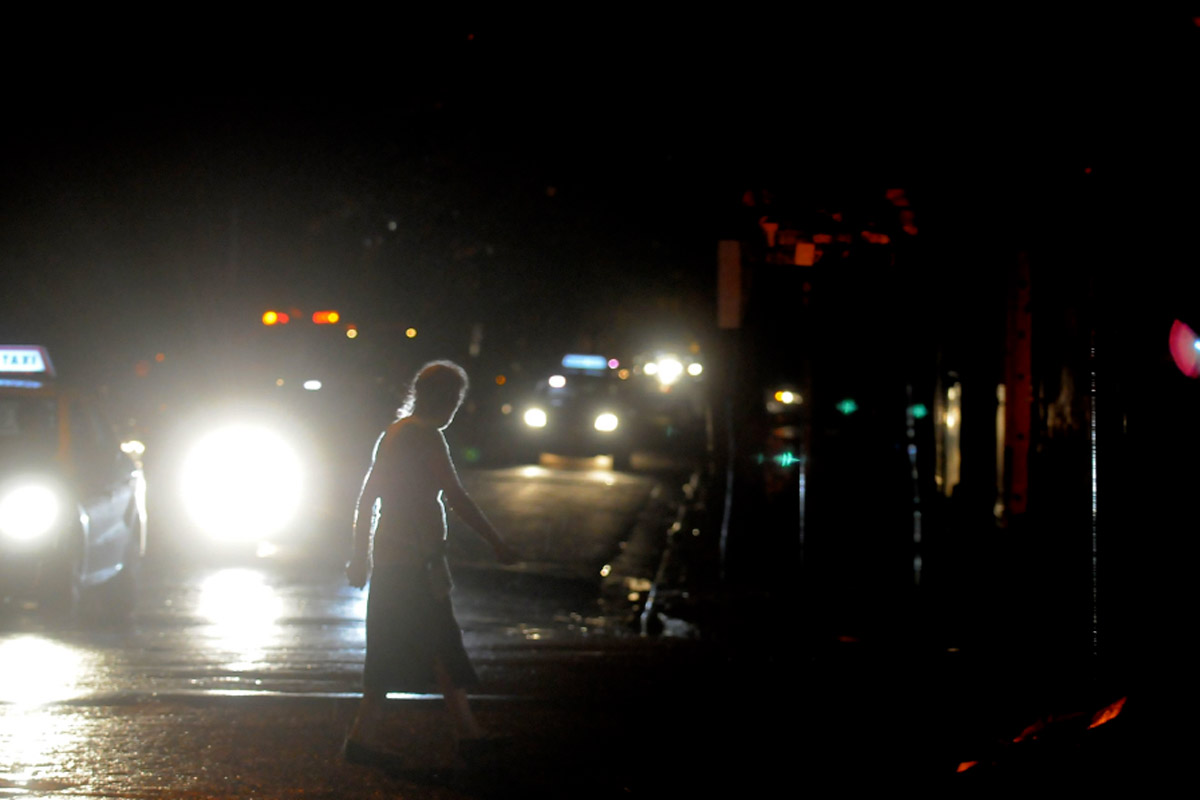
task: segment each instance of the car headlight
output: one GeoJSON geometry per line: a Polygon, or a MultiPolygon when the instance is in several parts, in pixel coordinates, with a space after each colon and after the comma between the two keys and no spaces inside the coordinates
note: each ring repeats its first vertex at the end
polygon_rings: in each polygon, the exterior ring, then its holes
{"type": "Polygon", "coordinates": [[[610,412],[605,412],[598,415],[594,421],[594,426],[597,431],[604,432],[611,432],[617,429],[619,422],[618,417],[614,414],[610,412]]]}
{"type": "Polygon", "coordinates": [[[680,378],[684,372],[684,366],[679,360],[671,357],[666,357],[658,360],[654,374],[662,385],[670,385],[676,383],[680,378]]]}
{"type": "Polygon", "coordinates": [[[301,463],[296,452],[283,437],[268,429],[247,425],[237,425],[218,430],[203,438],[190,452],[183,466],[181,490],[184,506],[192,520],[204,531],[216,537],[235,540],[251,540],[276,533],[291,522],[299,508],[303,485],[301,463]]]}
{"type": "Polygon", "coordinates": [[[36,482],[16,486],[5,491],[0,499],[0,532],[16,540],[29,541],[45,535],[53,529],[59,517],[60,505],[58,495],[50,486],[36,482]]]}
{"type": "Polygon", "coordinates": [[[535,428],[542,428],[546,426],[548,421],[546,412],[540,408],[530,408],[523,414],[523,420],[527,426],[535,428]]]}

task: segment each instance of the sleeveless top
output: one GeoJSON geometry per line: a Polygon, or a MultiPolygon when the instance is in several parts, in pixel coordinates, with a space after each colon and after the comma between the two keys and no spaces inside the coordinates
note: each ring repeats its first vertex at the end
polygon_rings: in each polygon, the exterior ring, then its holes
{"type": "Polygon", "coordinates": [[[439,475],[446,473],[438,468],[439,461],[450,465],[450,455],[442,430],[417,417],[408,417],[391,424],[378,443],[373,470],[379,473],[380,499],[380,516],[373,539],[373,560],[375,564],[430,565],[444,554],[447,526],[439,475]]]}

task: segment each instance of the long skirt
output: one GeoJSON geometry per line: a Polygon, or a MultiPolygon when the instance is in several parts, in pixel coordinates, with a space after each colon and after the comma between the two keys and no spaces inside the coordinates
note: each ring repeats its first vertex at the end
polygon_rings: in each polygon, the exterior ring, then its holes
{"type": "Polygon", "coordinates": [[[440,661],[455,686],[465,688],[477,685],[479,681],[465,650],[450,598],[437,598],[431,590],[428,570],[423,566],[385,564],[375,566],[371,576],[366,619],[366,653],[363,684],[366,691],[426,692],[436,688],[434,661],[440,661]]]}

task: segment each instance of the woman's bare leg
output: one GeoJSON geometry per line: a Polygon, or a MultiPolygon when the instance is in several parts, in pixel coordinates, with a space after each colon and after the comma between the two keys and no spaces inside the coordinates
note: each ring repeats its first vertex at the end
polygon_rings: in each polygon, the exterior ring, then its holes
{"type": "Polygon", "coordinates": [[[439,658],[434,665],[435,675],[454,728],[458,740],[478,739],[484,736],[484,732],[474,716],[469,704],[467,692],[463,689],[455,685],[439,658]]]}

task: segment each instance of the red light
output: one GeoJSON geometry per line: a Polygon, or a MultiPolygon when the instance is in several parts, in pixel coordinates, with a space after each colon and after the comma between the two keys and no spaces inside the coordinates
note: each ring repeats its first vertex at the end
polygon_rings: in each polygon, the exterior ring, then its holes
{"type": "Polygon", "coordinates": [[[1097,727],[1114,719],[1120,714],[1128,697],[1123,697],[1095,713],[1089,726],[1089,729],[1097,727]]]}
{"type": "Polygon", "coordinates": [[[338,322],[340,318],[339,312],[331,310],[320,311],[314,312],[312,316],[312,321],[317,324],[333,324],[338,322]]]}
{"type": "Polygon", "coordinates": [[[1197,350],[1197,337],[1194,331],[1187,325],[1176,319],[1171,328],[1169,336],[1169,347],[1171,355],[1176,365],[1183,374],[1192,378],[1200,377],[1200,354],[1197,350]]]}

